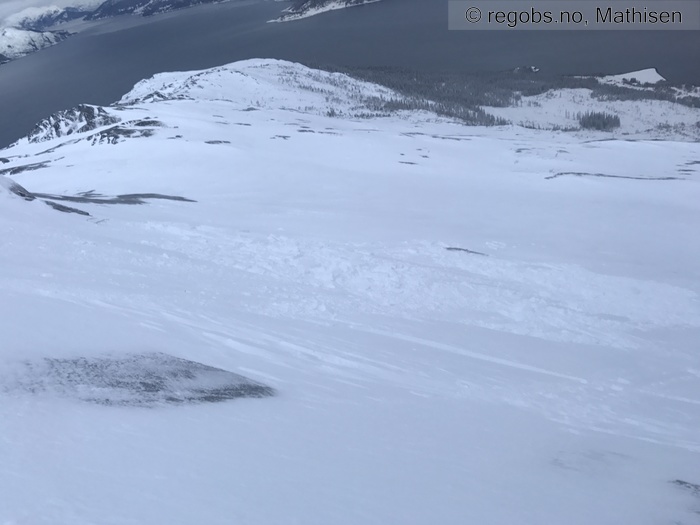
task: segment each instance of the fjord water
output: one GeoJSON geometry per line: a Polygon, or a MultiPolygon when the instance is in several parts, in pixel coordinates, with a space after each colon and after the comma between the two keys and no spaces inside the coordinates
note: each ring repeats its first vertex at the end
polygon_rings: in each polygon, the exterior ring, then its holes
{"type": "Polygon", "coordinates": [[[447,0],[387,0],[373,5],[337,11],[291,23],[271,24],[265,22],[275,17],[286,4],[277,1],[234,1],[221,4],[200,6],[147,19],[129,16],[95,23],[65,42],[0,67],[0,148],[26,134],[37,121],[53,112],[81,103],[108,104],[116,100],[139,80],[159,72],[201,69],[254,57],[286,59],[305,63],[359,66],[396,66],[427,70],[496,71],[533,63],[546,72],[560,74],[618,73],[656,66],[670,81],[700,83],[700,70],[692,65],[700,63],[700,36],[694,31],[618,31],[476,32],[447,30],[447,0]]]}

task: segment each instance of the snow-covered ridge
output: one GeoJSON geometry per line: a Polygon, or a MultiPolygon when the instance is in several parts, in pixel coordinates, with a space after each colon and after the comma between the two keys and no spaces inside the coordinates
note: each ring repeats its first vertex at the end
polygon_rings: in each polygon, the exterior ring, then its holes
{"type": "Polygon", "coordinates": [[[389,89],[354,79],[344,74],[313,70],[299,64],[276,60],[251,59],[199,72],[163,73],[137,83],[133,89],[122,97],[118,104],[123,105],[164,100],[188,99],[193,100],[223,100],[240,109],[253,108],[301,110],[306,113],[325,114],[332,110],[338,113],[368,112],[367,102],[380,97],[394,97],[398,95],[389,89]]]}
{"type": "Polygon", "coordinates": [[[335,10],[365,5],[378,2],[381,0],[307,0],[305,1],[297,1],[295,5],[286,9],[280,17],[269,22],[284,22],[298,20],[335,10]]]}
{"type": "MultiPolygon", "coordinates": [[[[83,106],[60,112],[38,123],[27,139],[31,142],[39,142],[79,132],[86,132],[117,123],[121,118],[117,109],[154,102],[183,100],[222,101],[242,110],[265,109],[291,110],[316,115],[329,115],[363,118],[394,115],[407,119],[445,120],[432,114],[402,111],[389,113],[378,109],[385,100],[401,100],[403,96],[387,88],[352,78],[344,74],[313,70],[301,65],[282,61],[253,59],[203,71],[163,73],[139,82],[111,108],[83,106]]],[[[503,108],[483,107],[488,113],[506,119],[516,125],[533,128],[566,130],[582,137],[611,137],[667,139],[694,139],[700,137],[700,109],[667,101],[651,100],[609,101],[592,97],[590,89],[559,89],[522,99],[516,106],[503,108]],[[572,131],[578,127],[578,115],[587,111],[614,114],[621,118],[621,127],[607,132],[587,130],[572,131]]]]}
{"type": "MultiPolygon", "coordinates": [[[[93,131],[100,127],[117,123],[121,118],[115,109],[154,102],[183,100],[222,101],[242,110],[267,109],[291,110],[311,114],[358,118],[397,116],[407,119],[445,120],[431,113],[385,110],[385,101],[405,100],[404,96],[387,88],[352,78],[348,75],[310,69],[304,66],[283,61],[253,59],[203,71],[163,73],[139,82],[111,108],[84,106],[57,113],[37,124],[29,137],[30,142],[38,142],[82,131],[93,131]]],[[[539,129],[564,130],[581,138],[610,137],[695,140],[700,137],[700,109],[666,100],[609,100],[592,96],[591,89],[553,89],[540,95],[524,97],[512,107],[482,107],[486,112],[518,126],[539,129]],[[596,112],[620,116],[621,126],[609,131],[579,129],[579,116],[586,112],[596,112]]]]}
{"type": "MultiPolygon", "coordinates": [[[[271,60],[250,60],[200,72],[172,73],[160,74],[140,82],[120,100],[121,104],[170,99],[215,99],[228,100],[240,107],[293,108],[317,114],[331,114],[359,116],[376,115],[377,100],[403,100],[402,95],[383,87],[354,79],[344,74],[313,70],[297,64],[271,60]]],[[[525,97],[516,105],[504,108],[484,107],[487,113],[503,118],[516,125],[543,129],[566,130],[585,136],[618,136],[631,138],[678,139],[700,139],[700,109],[664,100],[636,100],[610,101],[593,97],[590,89],[557,89],[535,96],[525,97]],[[578,116],[584,112],[599,112],[617,115],[622,119],[620,127],[608,132],[584,130],[574,131],[579,127],[578,116]]],[[[684,92],[681,96],[692,95],[684,92]]]]}

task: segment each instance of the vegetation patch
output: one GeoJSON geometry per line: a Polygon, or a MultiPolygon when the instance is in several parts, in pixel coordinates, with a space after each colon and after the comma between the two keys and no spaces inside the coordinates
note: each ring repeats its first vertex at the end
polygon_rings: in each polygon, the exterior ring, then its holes
{"type": "Polygon", "coordinates": [[[577,113],[577,119],[580,125],[584,129],[590,129],[600,131],[610,131],[616,128],[620,127],[620,118],[616,115],[604,112],[599,112],[587,111],[586,113],[577,113]]]}

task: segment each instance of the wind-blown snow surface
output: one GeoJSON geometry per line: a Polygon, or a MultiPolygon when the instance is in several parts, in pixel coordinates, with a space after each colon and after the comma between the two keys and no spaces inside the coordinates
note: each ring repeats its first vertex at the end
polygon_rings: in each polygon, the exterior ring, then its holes
{"type": "Polygon", "coordinates": [[[57,135],[37,134],[0,153],[0,171],[32,192],[68,196],[93,190],[106,195],[153,193],[182,196],[197,202],[154,200],[140,206],[70,203],[92,216],[56,212],[38,200],[27,202],[0,187],[0,335],[0,377],[22,372],[20,362],[158,351],[243,375],[276,389],[277,397],[153,409],[88,405],[75,398],[0,392],[0,523],[25,524],[434,524],[550,524],[595,525],[697,523],[700,500],[673,479],[700,484],[700,363],[697,352],[700,338],[699,143],[578,140],[565,135],[510,128],[467,128],[418,113],[382,119],[327,118],[329,101],[347,114],[362,113],[362,100],[383,89],[282,62],[249,61],[205,72],[164,74],[142,83],[107,113],[122,120],[91,129],[65,125],[57,135]]]}

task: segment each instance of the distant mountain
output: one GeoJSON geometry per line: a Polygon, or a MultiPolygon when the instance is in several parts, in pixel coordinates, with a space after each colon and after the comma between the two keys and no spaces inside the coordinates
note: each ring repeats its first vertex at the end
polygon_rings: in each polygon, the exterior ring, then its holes
{"type": "Polygon", "coordinates": [[[211,3],[218,0],[107,0],[93,9],[82,7],[65,7],[28,8],[3,20],[4,28],[0,28],[0,64],[4,63],[65,40],[72,33],[53,29],[63,23],[82,19],[87,20],[95,20],[127,14],[134,14],[147,16],[205,3],[211,3]]]}
{"type": "Polygon", "coordinates": [[[6,25],[19,29],[34,31],[45,31],[59,24],[82,18],[92,11],[84,8],[71,7],[61,8],[53,6],[45,8],[30,8],[10,17],[5,20],[6,25]]]}
{"type": "MultiPolygon", "coordinates": [[[[66,39],[72,33],[54,29],[61,24],[82,19],[87,21],[103,19],[127,14],[149,16],[202,4],[218,2],[223,0],[107,0],[94,7],[72,7],[60,8],[55,6],[42,8],[28,8],[4,20],[5,29],[0,29],[0,64],[26,55],[34,51],[53,45],[66,39]]],[[[291,6],[284,10],[277,22],[296,20],[333,10],[373,3],[381,0],[294,0],[291,6]]]]}
{"type": "Polygon", "coordinates": [[[279,22],[296,20],[323,13],[328,11],[363,5],[380,1],[381,0],[294,0],[289,8],[287,8],[279,18],[273,21],[279,22]]]}
{"type": "Polygon", "coordinates": [[[94,20],[127,14],[135,14],[144,16],[148,16],[201,4],[212,3],[218,0],[108,0],[101,4],[91,13],[84,18],[87,20],[94,20]]]}
{"type": "Polygon", "coordinates": [[[69,37],[71,33],[64,31],[36,31],[9,27],[0,30],[0,63],[3,63],[3,57],[6,59],[15,59],[36,51],[55,44],[69,37]]]}

